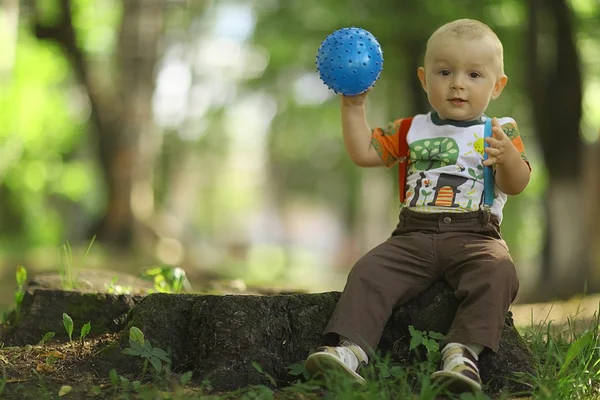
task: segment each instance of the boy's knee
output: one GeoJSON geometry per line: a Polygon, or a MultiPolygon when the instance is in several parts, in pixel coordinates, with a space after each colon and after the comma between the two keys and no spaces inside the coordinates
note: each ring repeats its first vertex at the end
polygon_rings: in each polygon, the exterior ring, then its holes
{"type": "Polygon", "coordinates": [[[365,256],[357,261],[351,270],[348,276],[348,280],[363,280],[368,279],[373,277],[373,263],[369,261],[365,256]]]}
{"type": "Polygon", "coordinates": [[[519,282],[515,266],[512,262],[507,260],[506,262],[499,263],[494,273],[492,278],[496,285],[503,284],[507,291],[511,296],[514,300],[519,288],[519,282]]]}

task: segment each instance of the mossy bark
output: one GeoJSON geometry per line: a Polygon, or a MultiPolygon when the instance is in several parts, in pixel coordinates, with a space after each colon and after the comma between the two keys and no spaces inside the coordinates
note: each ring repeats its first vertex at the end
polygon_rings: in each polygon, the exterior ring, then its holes
{"type": "Polygon", "coordinates": [[[27,290],[20,308],[19,313],[13,310],[9,315],[9,324],[4,330],[1,340],[7,345],[16,345],[37,344],[45,333],[50,332],[55,332],[55,340],[63,341],[68,340],[68,335],[63,325],[63,313],[67,313],[72,318],[74,323],[73,338],[78,338],[82,326],[87,322],[91,322],[91,330],[88,336],[92,337],[106,333],[120,331],[126,323],[128,312],[145,296],[123,295],[115,295],[103,293],[84,293],[76,291],[66,291],[55,289],[38,289],[34,290],[27,290]]]}

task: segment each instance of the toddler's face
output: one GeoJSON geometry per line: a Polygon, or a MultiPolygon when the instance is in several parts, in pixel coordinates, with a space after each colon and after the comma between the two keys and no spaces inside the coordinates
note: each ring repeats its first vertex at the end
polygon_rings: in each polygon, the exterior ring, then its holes
{"type": "Polygon", "coordinates": [[[432,107],[437,111],[441,118],[466,121],[478,118],[484,113],[491,99],[498,98],[508,79],[501,73],[499,56],[491,40],[486,37],[470,39],[440,38],[431,43],[425,58],[425,67],[419,68],[418,74],[432,107]]]}

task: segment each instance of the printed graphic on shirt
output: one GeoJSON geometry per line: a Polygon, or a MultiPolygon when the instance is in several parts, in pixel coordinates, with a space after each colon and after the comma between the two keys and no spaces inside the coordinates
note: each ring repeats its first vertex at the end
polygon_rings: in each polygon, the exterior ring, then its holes
{"type": "Polygon", "coordinates": [[[409,146],[409,175],[419,172],[420,179],[418,179],[413,192],[408,197],[412,197],[410,204],[412,208],[417,205],[421,198],[422,204],[433,205],[441,205],[449,207],[458,207],[454,200],[458,191],[458,187],[466,181],[459,177],[455,177],[451,175],[446,176],[445,179],[438,179],[438,184],[429,191],[427,188],[431,185],[431,181],[424,172],[446,166],[456,164],[459,153],[458,143],[454,139],[447,137],[426,139],[413,142],[409,146]],[[435,195],[430,203],[426,203],[428,198],[431,194],[435,195]],[[423,180],[427,180],[428,185],[423,188],[424,185],[423,180]]]}

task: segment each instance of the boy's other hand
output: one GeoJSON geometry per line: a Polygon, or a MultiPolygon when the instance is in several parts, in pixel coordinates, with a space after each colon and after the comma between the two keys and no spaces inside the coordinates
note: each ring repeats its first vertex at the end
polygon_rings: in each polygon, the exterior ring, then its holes
{"type": "Polygon", "coordinates": [[[483,162],[483,166],[491,166],[495,164],[500,165],[505,164],[508,160],[515,159],[520,159],[517,149],[515,148],[510,139],[504,132],[497,119],[498,118],[492,118],[492,136],[484,140],[490,147],[486,147],[484,151],[488,154],[488,159],[483,162]]]}

